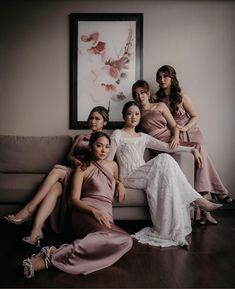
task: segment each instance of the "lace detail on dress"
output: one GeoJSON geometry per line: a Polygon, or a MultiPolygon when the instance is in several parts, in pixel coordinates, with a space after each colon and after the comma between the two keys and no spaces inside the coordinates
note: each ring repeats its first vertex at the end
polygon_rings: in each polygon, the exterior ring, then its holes
{"type": "Polygon", "coordinates": [[[188,245],[188,243],[186,239],[184,237],[181,241],[179,240],[175,241],[171,240],[161,239],[154,229],[150,227],[146,227],[144,228],[138,232],[130,236],[133,238],[137,239],[139,243],[153,245],[151,246],[163,247],[176,246],[180,245],[181,246],[188,245]]]}
{"type": "Polygon", "coordinates": [[[145,164],[143,157],[145,148],[150,145],[153,148],[158,148],[169,151],[169,146],[145,134],[141,133],[139,137],[133,138],[129,138],[122,136],[120,129],[116,134],[118,137],[112,145],[115,148],[116,156],[118,162],[123,183],[127,187],[145,190],[147,197],[153,228],[145,228],[133,235],[141,243],[164,247],[178,245],[182,246],[187,244],[186,236],[191,232],[191,221],[189,209],[191,203],[201,197],[191,186],[184,175],[176,161],[168,154],[163,153],[157,156],[145,164]]]}

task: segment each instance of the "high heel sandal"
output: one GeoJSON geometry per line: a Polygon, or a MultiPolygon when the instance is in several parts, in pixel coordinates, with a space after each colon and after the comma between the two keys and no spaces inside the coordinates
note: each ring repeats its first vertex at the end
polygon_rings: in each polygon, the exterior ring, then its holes
{"type": "Polygon", "coordinates": [[[35,245],[37,241],[38,241],[43,238],[43,234],[39,235],[34,238],[30,237],[31,236],[23,237],[22,240],[23,241],[28,244],[33,245],[35,245]]]}
{"type": "Polygon", "coordinates": [[[205,218],[205,222],[207,222],[214,225],[217,225],[218,223],[215,218],[211,216],[211,214],[207,212],[203,212],[204,218],[205,218]]]}
{"type": "Polygon", "coordinates": [[[201,209],[199,207],[195,207],[194,213],[193,224],[198,225],[205,225],[206,221],[204,217],[202,215],[201,209]]]}
{"type": "Polygon", "coordinates": [[[19,219],[15,218],[15,215],[6,215],[8,216],[4,216],[4,220],[5,219],[10,222],[17,225],[20,225],[26,221],[33,219],[31,218],[33,217],[29,217],[24,219],[19,219]]]}
{"type": "Polygon", "coordinates": [[[25,270],[25,266],[28,270],[27,273],[24,269],[24,276],[29,279],[30,278],[34,277],[34,270],[30,259],[28,258],[24,260],[23,259],[22,265],[25,270]]]}
{"type": "Polygon", "coordinates": [[[223,206],[224,205],[220,204],[213,203],[203,198],[200,198],[195,201],[194,202],[194,206],[199,207],[200,207],[202,211],[209,212],[213,211],[223,206]],[[204,202],[207,201],[207,204],[204,202]]]}
{"type": "Polygon", "coordinates": [[[205,225],[206,223],[206,221],[204,217],[199,218],[201,219],[194,219],[193,222],[194,224],[199,225],[205,225]]]}
{"type": "Polygon", "coordinates": [[[39,253],[37,255],[35,254],[32,255],[31,258],[28,258],[24,260],[23,259],[22,265],[25,270],[25,266],[28,270],[29,271],[24,270],[24,276],[29,279],[33,277],[34,277],[34,272],[35,272],[32,264],[31,259],[32,258],[36,257],[42,257],[43,260],[45,264],[45,268],[48,269],[52,264],[50,260],[51,256],[51,253],[50,253],[52,249],[56,249],[56,247],[52,246],[50,247],[43,247],[39,253]]]}
{"type": "Polygon", "coordinates": [[[45,246],[47,247],[43,247],[40,252],[40,253],[42,256],[44,260],[46,268],[47,270],[51,265],[52,267],[51,258],[51,250],[54,249],[56,250],[56,247],[54,246],[50,246],[52,247],[45,246]]]}
{"type": "Polygon", "coordinates": [[[34,269],[32,264],[31,259],[32,258],[37,257],[42,257],[43,259],[43,256],[41,252],[37,253],[39,254],[35,254],[31,255],[31,258],[29,258],[26,259],[22,261],[22,265],[24,269],[24,276],[29,279],[30,278],[34,277],[34,269]],[[28,270],[28,271],[25,270],[25,266],[28,270]]]}
{"type": "Polygon", "coordinates": [[[219,195],[212,194],[211,196],[213,197],[211,198],[222,203],[230,204],[234,202],[235,200],[233,199],[228,195],[225,196],[227,197],[222,198],[222,199],[217,196],[219,195]]]}
{"type": "Polygon", "coordinates": [[[14,224],[19,225],[20,225],[25,222],[32,219],[33,211],[32,213],[26,205],[25,211],[26,210],[29,216],[25,218],[18,218],[14,217],[17,215],[11,214],[10,214],[6,216],[4,216],[4,219],[14,224]]]}

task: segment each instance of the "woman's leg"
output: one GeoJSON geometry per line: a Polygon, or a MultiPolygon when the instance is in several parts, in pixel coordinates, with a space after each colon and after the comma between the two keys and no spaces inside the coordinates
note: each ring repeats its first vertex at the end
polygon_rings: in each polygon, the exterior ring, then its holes
{"type": "Polygon", "coordinates": [[[195,203],[200,206],[209,211],[215,209],[214,204],[203,198],[192,187],[187,180],[176,161],[169,154],[161,154],[156,157],[137,169],[124,180],[124,185],[131,188],[141,188],[146,191],[151,217],[153,223],[154,233],[150,238],[146,238],[146,234],[152,233],[149,231],[139,235],[143,242],[149,243],[159,246],[186,245],[187,243],[186,237],[191,231],[191,220],[189,210],[191,203],[195,203]]]}
{"type": "Polygon", "coordinates": [[[49,191],[49,192],[43,200],[40,205],[35,217],[33,227],[29,236],[24,238],[24,241],[31,243],[33,243],[40,237],[42,237],[42,227],[45,221],[51,213],[53,210],[56,204],[58,197],[62,194],[63,188],[62,184],[60,182],[56,182],[49,191]]]}
{"type": "Polygon", "coordinates": [[[61,166],[57,166],[59,167],[54,167],[43,182],[40,187],[36,194],[17,214],[13,215],[13,222],[15,219],[17,224],[17,220],[21,220],[18,222],[20,223],[24,220],[32,216],[38,206],[47,195],[50,191],[53,185],[59,182],[63,183],[64,180],[67,173],[67,167],[61,166]]]}

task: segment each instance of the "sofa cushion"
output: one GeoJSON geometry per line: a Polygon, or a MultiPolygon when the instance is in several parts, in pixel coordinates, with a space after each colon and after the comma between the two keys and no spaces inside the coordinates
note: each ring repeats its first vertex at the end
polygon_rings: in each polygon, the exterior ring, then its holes
{"type": "Polygon", "coordinates": [[[113,207],[113,214],[114,220],[151,220],[151,219],[148,207],[113,207]]]}
{"type": "Polygon", "coordinates": [[[45,176],[45,174],[6,174],[0,173],[0,202],[1,204],[6,203],[6,204],[11,203],[21,203],[23,204],[27,202],[32,198],[41,182],[45,176]]]}
{"type": "Polygon", "coordinates": [[[145,192],[143,190],[137,189],[126,188],[126,198],[124,201],[120,202],[115,198],[113,204],[114,207],[138,207],[147,206],[147,201],[145,192]]]}
{"type": "Polygon", "coordinates": [[[72,144],[72,137],[64,135],[65,136],[45,136],[41,137],[35,136],[14,136],[0,135],[0,172],[21,173],[48,173],[52,169],[55,164],[61,164],[65,161],[68,151],[72,144]]]}

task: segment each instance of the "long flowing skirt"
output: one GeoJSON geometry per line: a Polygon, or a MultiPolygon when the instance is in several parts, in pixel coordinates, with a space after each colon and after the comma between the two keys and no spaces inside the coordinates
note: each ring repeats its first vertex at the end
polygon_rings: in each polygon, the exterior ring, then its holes
{"type": "Polygon", "coordinates": [[[187,180],[176,161],[169,154],[160,154],[136,170],[135,170],[124,179],[124,186],[131,188],[136,188],[145,190],[147,197],[151,217],[153,225],[152,229],[149,227],[145,228],[133,235],[140,243],[163,247],[174,246],[180,245],[181,246],[188,244],[186,237],[191,231],[190,204],[197,199],[202,197],[192,187],[187,180]]]}

